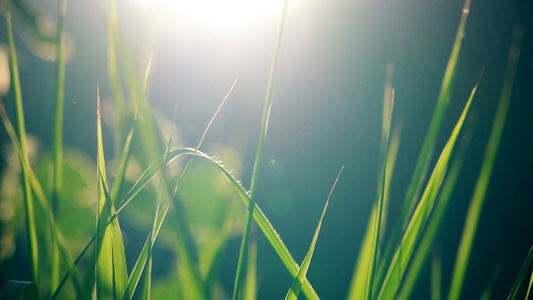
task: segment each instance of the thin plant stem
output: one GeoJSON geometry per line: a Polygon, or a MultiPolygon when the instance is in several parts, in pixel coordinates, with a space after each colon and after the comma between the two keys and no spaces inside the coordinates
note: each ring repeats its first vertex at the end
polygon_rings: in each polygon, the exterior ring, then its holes
{"type": "Polygon", "coordinates": [[[267,89],[259,139],[253,170],[250,189],[250,198],[252,202],[248,207],[240,250],[234,287],[233,298],[235,300],[239,298],[240,287],[244,269],[244,263],[246,260],[248,249],[248,244],[254,208],[255,194],[257,184],[257,180],[261,162],[262,153],[267,132],[271,109],[274,82],[278,63],[282,37],[287,12],[288,0],[284,0],[280,22],[278,28],[277,36],[267,89]]]}

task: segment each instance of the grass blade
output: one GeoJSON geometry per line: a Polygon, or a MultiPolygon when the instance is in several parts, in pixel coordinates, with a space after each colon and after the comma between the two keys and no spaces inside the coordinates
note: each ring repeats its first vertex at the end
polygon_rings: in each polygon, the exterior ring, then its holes
{"type": "Polygon", "coordinates": [[[114,218],[110,224],[107,224],[114,212],[112,200],[107,190],[105,163],[103,148],[102,128],[101,122],[100,97],[98,90],[97,99],[97,143],[98,193],[97,236],[96,234],[96,285],[97,297],[100,299],[117,299],[122,298],[126,291],[127,285],[127,274],[124,250],[118,219],[114,218]]]}
{"type": "MultiPolygon", "coordinates": [[[[465,134],[461,140],[457,154],[448,171],[431,216],[425,229],[415,253],[414,254],[407,273],[404,277],[402,285],[398,298],[401,299],[410,299],[417,280],[423,266],[428,257],[439,229],[441,223],[446,211],[458,178],[463,165],[464,159],[466,155],[470,140],[470,134],[465,134]]],[[[477,88],[479,80],[471,94],[471,98],[477,88]]]]}
{"type": "MultiPolygon", "coordinates": [[[[255,201],[255,192],[257,184],[257,179],[261,163],[264,142],[267,132],[272,102],[273,90],[281,45],[282,36],[288,7],[288,0],[284,0],[283,4],[280,21],[278,28],[277,37],[272,64],[271,67],[264,108],[258,145],[252,174],[250,191],[251,201],[255,201]]],[[[244,270],[244,263],[248,254],[248,242],[250,233],[252,216],[253,216],[254,205],[249,205],[246,217],[245,222],[238,261],[234,285],[233,298],[235,300],[239,298],[240,288],[244,270]]],[[[253,293],[249,289],[248,293],[253,293]]]]}
{"type": "Polygon", "coordinates": [[[508,61],[500,98],[497,109],[496,114],[479,175],[470,204],[467,214],[466,220],[457,255],[448,300],[458,299],[460,295],[476,231],[495,160],[497,153],[502,133],[511,96],[514,79],[516,71],[522,37],[522,29],[515,29],[513,36],[513,43],[509,51],[508,61]]]}
{"type": "Polygon", "coordinates": [[[433,155],[435,145],[437,137],[451,93],[454,80],[454,76],[456,71],[463,38],[465,35],[465,28],[470,9],[471,0],[465,0],[460,21],[450,56],[444,75],[436,106],[419,156],[409,185],[406,194],[400,213],[386,246],[380,268],[377,277],[378,282],[382,281],[385,275],[386,266],[389,265],[396,247],[398,246],[402,233],[405,229],[419,198],[420,192],[423,188],[423,184],[428,172],[430,162],[433,155]]]}
{"type": "Polygon", "coordinates": [[[474,88],[466,105],[442,152],[432,173],[422,196],[410,220],[398,247],[395,252],[381,287],[378,298],[381,299],[394,299],[409,262],[413,254],[414,248],[427,221],[439,190],[447,168],[450,157],[455,145],[458,136],[463,126],[466,115],[470,107],[476,89],[474,88]]]}
{"type": "Polygon", "coordinates": [[[304,280],[308,270],[314,251],[318,237],[321,227],[323,219],[327,209],[331,195],[333,192],[344,167],[341,167],[336,179],[330,191],[321,215],[312,240],[311,244],[307,253],[298,271],[288,292],[285,298],[287,300],[296,300],[300,292],[303,280],[304,280]]]}
{"type": "Polygon", "coordinates": [[[19,156],[22,170],[23,190],[24,195],[25,215],[28,249],[30,261],[31,274],[33,282],[39,285],[39,253],[36,230],[34,205],[31,191],[29,175],[30,170],[28,169],[30,165],[27,155],[26,134],[24,117],[19,73],[14,42],[10,9],[10,1],[7,1],[5,14],[7,26],[7,30],[10,64],[13,83],[13,90],[15,102],[16,116],[19,142],[20,146],[20,154],[19,156]]]}
{"type": "MultiPolygon", "coordinates": [[[[516,299],[517,294],[522,284],[523,284],[529,269],[531,266],[533,262],[533,246],[532,246],[529,251],[527,256],[524,262],[517,278],[509,295],[507,299],[512,300],[516,299]]],[[[531,280],[528,289],[528,294],[531,287],[531,280]]]]}

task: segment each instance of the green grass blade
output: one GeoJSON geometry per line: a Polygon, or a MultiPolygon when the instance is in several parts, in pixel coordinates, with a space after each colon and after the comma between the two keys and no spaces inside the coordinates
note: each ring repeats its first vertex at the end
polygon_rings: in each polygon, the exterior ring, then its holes
{"type": "MultiPolygon", "coordinates": [[[[262,231],[282,262],[292,276],[296,276],[298,269],[298,265],[294,260],[292,256],[282,241],[279,235],[258,206],[252,202],[248,193],[240,183],[231,175],[230,171],[226,170],[220,163],[206,154],[194,148],[180,148],[170,152],[162,163],[168,164],[178,157],[184,155],[194,155],[208,161],[216,166],[230,183],[241,199],[246,207],[249,205],[255,205],[253,216],[258,226],[262,231]]],[[[117,214],[132,200],[134,196],[138,194],[157,174],[160,170],[159,166],[161,162],[154,162],[146,170],[137,181],[117,208],[117,214]]],[[[307,279],[303,283],[302,290],[308,299],[318,299],[318,297],[307,279]]],[[[112,220],[117,216],[115,215],[112,220]]]]}
{"type": "Polygon", "coordinates": [[[287,300],[296,300],[300,292],[303,280],[304,280],[308,270],[314,251],[318,237],[322,224],[323,219],[325,215],[329,202],[331,195],[333,192],[344,167],[341,167],[327,198],[326,203],[324,207],[314,234],[311,244],[307,253],[298,271],[288,292],[285,298],[287,300]]]}
{"type": "MultiPolygon", "coordinates": [[[[529,251],[527,256],[524,262],[511,291],[507,299],[512,300],[516,299],[517,294],[522,284],[523,284],[529,269],[531,266],[533,262],[533,246],[532,246],[529,251]]],[[[531,282],[528,288],[528,293],[531,286],[531,282]]]]}
{"type": "Polygon", "coordinates": [[[398,247],[395,252],[380,290],[378,299],[393,299],[397,292],[409,262],[413,254],[414,248],[427,221],[439,190],[443,178],[446,172],[451,154],[453,150],[458,136],[463,126],[466,115],[470,107],[476,89],[474,88],[467,103],[446,144],[430,177],[426,187],[402,238],[398,247]]]}
{"type": "Polygon", "coordinates": [[[492,171],[496,157],[511,96],[513,84],[519,56],[522,34],[521,30],[515,29],[513,36],[513,44],[510,49],[507,66],[496,114],[479,175],[472,197],[468,211],[464,228],[459,247],[452,277],[452,281],[450,289],[449,300],[459,299],[463,284],[476,231],[492,171]]]}
{"type": "MultiPolygon", "coordinates": [[[[64,94],[65,72],[65,51],[64,40],[65,36],[64,27],[64,18],[66,13],[67,1],[61,0],[59,3],[59,16],[57,37],[56,74],[56,95],[55,108],[53,154],[53,178],[51,199],[52,213],[57,215],[58,207],[58,199],[61,194],[63,175],[63,126],[64,94]]],[[[59,268],[58,249],[54,246],[58,243],[52,240],[51,259],[51,266],[50,285],[53,289],[58,285],[59,279],[59,268]]]]}
{"type": "Polygon", "coordinates": [[[97,100],[97,142],[98,194],[98,204],[96,246],[96,289],[98,299],[115,299],[122,298],[126,291],[127,285],[127,272],[122,237],[118,223],[118,219],[114,218],[108,226],[108,221],[114,213],[112,200],[108,193],[107,188],[103,144],[101,120],[100,97],[98,91],[97,100]]]}
{"type": "MultiPolygon", "coordinates": [[[[382,233],[382,223],[385,219],[384,213],[385,201],[385,189],[387,170],[387,162],[390,140],[390,131],[392,120],[392,116],[394,97],[394,90],[391,91],[390,103],[384,105],[386,111],[387,109],[389,114],[385,116],[385,123],[387,124],[383,129],[388,131],[384,133],[384,140],[383,138],[384,146],[382,168],[380,174],[380,179],[378,189],[376,207],[376,211],[373,228],[374,228],[371,239],[371,248],[368,259],[369,260],[367,276],[367,284],[365,288],[365,299],[372,299],[375,272],[379,259],[379,252],[382,233]]],[[[385,97],[387,101],[387,96],[385,96],[385,97]]]]}
{"type": "Polygon", "coordinates": [[[532,270],[532,274],[531,274],[529,283],[525,299],[529,299],[529,297],[533,283],[533,272],[532,270]]]}
{"type": "Polygon", "coordinates": [[[436,255],[433,256],[431,267],[431,288],[432,300],[439,300],[441,299],[442,289],[442,260],[440,256],[440,254],[436,255]]]}
{"type": "MultiPolygon", "coordinates": [[[[395,126],[394,131],[389,142],[389,138],[391,127],[392,101],[393,95],[392,82],[393,64],[388,64],[386,71],[386,77],[383,101],[383,118],[381,147],[382,161],[378,167],[380,173],[378,185],[384,180],[382,189],[380,186],[383,193],[382,198],[382,216],[386,216],[388,210],[389,188],[398,151],[401,129],[401,125],[395,126]],[[386,161],[387,167],[383,171],[386,161]]],[[[360,248],[357,261],[351,282],[348,295],[348,299],[363,299],[370,296],[369,285],[376,285],[370,282],[369,278],[374,276],[369,274],[372,263],[372,254],[375,249],[372,244],[374,236],[376,232],[376,223],[378,206],[376,201],[371,212],[367,229],[360,248]]],[[[386,225],[382,225],[379,236],[383,237],[383,229],[386,225]]],[[[378,198],[381,197],[381,192],[378,190],[378,198]]],[[[386,222],[383,217],[380,222],[386,222]]]]}
{"type": "MultiPolygon", "coordinates": [[[[278,28],[277,37],[270,73],[262,119],[257,151],[254,164],[251,181],[250,194],[252,201],[255,201],[255,192],[257,184],[257,179],[259,172],[264,144],[264,142],[267,132],[272,102],[273,90],[281,45],[283,32],[289,0],[285,0],[283,4],[280,21],[278,28]]],[[[253,216],[254,205],[250,205],[247,212],[238,261],[234,285],[233,298],[235,300],[239,298],[241,282],[243,277],[244,269],[244,264],[247,256],[248,248],[248,242],[250,233],[252,216],[253,216]]],[[[247,292],[252,293],[252,291],[247,292]]]]}
{"type": "Polygon", "coordinates": [[[39,250],[37,240],[34,205],[31,191],[28,168],[30,165],[27,155],[26,134],[24,117],[19,73],[15,47],[14,43],[10,9],[10,1],[7,1],[5,14],[7,26],[7,30],[9,53],[9,58],[13,83],[12,82],[15,102],[16,117],[18,130],[18,137],[20,145],[20,161],[22,170],[23,190],[24,195],[25,215],[28,248],[32,280],[39,286],[39,250]]]}
{"type": "Polygon", "coordinates": [[[38,300],[39,298],[38,288],[36,284],[32,282],[26,282],[22,281],[10,280],[0,289],[0,299],[7,300],[38,300]]]}
{"type": "Polygon", "coordinates": [[[430,162],[433,154],[438,132],[441,126],[442,121],[451,93],[454,80],[454,75],[456,71],[463,38],[465,35],[466,22],[469,14],[471,0],[465,0],[460,21],[450,56],[444,75],[436,106],[419,156],[409,185],[406,194],[404,202],[390,237],[384,252],[381,270],[377,275],[377,280],[382,281],[385,274],[385,270],[393,256],[396,247],[398,246],[399,240],[418,201],[423,184],[428,172],[430,162]]]}
{"type": "MultiPolygon", "coordinates": [[[[86,291],[82,286],[80,282],[79,275],[73,264],[69,255],[63,245],[65,244],[57,226],[53,215],[44,213],[43,216],[48,219],[46,221],[49,225],[52,238],[52,241],[59,251],[69,270],[65,275],[64,280],[59,285],[54,294],[54,295],[59,293],[70,273],[73,273],[74,285],[79,295],[86,295],[86,291]]],[[[41,212],[50,212],[51,208],[40,183],[34,173],[27,160],[26,168],[28,171],[31,189],[35,195],[36,202],[41,212]]],[[[22,153],[20,143],[16,135],[15,129],[10,121],[2,101],[0,99],[0,117],[15,149],[19,156],[22,157],[22,153]]],[[[51,299],[55,299],[53,295],[51,299]]]]}
{"type": "MultiPolygon", "coordinates": [[[[471,136],[470,134],[464,134],[460,142],[457,153],[448,171],[431,216],[421,238],[418,246],[414,254],[408,270],[403,280],[402,287],[399,293],[398,299],[410,299],[417,280],[433,246],[435,238],[437,234],[446,211],[458,178],[463,165],[464,159],[466,155],[471,136]]],[[[479,80],[471,94],[472,98],[479,82],[479,80]]]]}
{"type": "MultiPolygon", "coordinates": [[[[494,287],[497,280],[500,275],[503,268],[503,264],[497,264],[493,271],[485,288],[482,295],[481,294],[480,300],[490,300],[491,298],[492,292],[494,287]]],[[[524,299],[528,299],[527,295],[524,299]]]]}

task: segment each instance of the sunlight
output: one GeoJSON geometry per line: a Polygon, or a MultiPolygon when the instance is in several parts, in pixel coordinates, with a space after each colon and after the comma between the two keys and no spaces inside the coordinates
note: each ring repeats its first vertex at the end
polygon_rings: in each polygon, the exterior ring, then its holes
{"type": "Polygon", "coordinates": [[[283,0],[223,0],[225,1],[215,0],[133,0],[137,3],[150,9],[157,9],[164,13],[169,18],[180,22],[176,19],[185,17],[191,21],[198,22],[205,26],[222,27],[229,27],[247,25],[253,22],[273,14],[279,13],[283,4],[283,0]]]}

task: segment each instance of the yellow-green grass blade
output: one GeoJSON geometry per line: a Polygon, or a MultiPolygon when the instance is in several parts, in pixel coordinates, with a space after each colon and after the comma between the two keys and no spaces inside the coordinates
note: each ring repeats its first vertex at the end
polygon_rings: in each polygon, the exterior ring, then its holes
{"type": "MultiPolygon", "coordinates": [[[[515,282],[507,299],[512,300],[516,299],[518,292],[520,288],[524,282],[527,274],[533,262],[533,246],[532,246],[529,251],[527,256],[523,264],[515,282]]],[[[531,287],[531,280],[528,289],[528,294],[531,287]]],[[[524,299],[528,299],[527,297],[524,299]]],[[[532,276],[533,278],[533,273],[532,276]]]]}
{"type": "MultiPolygon", "coordinates": [[[[64,246],[65,242],[61,235],[52,214],[43,213],[45,217],[50,229],[52,240],[56,245],[69,270],[68,275],[71,271],[74,275],[74,285],[79,295],[85,295],[86,293],[80,282],[79,275],[69,255],[64,246]]],[[[37,201],[37,205],[41,212],[50,212],[51,210],[49,203],[44,192],[41,185],[31,167],[28,161],[25,161],[29,176],[30,185],[37,201]]],[[[8,116],[2,101],[0,99],[0,117],[15,149],[19,156],[22,157],[21,147],[14,128],[8,116]]],[[[58,293],[64,283],[61,283],[55,292],[58,293]]]]}
{"type": "MultiPolygon", "coordinates": [[[[257,184],[257,179],[261,163],[263,149],[269,123],[272,101],[273,90],[281,45],[282,38],[289,0],[284,0],[282,8],[280,22],[278,28],[277,36],[271,68],[267,88],[259,138],[252,174],[250,190],[250,197],[251,201],[255,201],[255,192],[257,184]]],[[[240,295],[240,288],[245,270],[245,260],[248,255],[248,244],[252,220],[254,205],[249,205],[245,221],[238,261],[234,284],[233,297],[234,300],[238,299],[240,295]]],[[[252,293],[254,292],[248,289],[248,293],[252,293]]]]}
{"type": "MultiPolygon", "coordinates": [[[[457,153],[450,167],[449,167],[440,192],[431,216],[421,238],[418,246],[414,254],[408,270],[403,280],[402,287],[399,293],[398,299],[410,299],[417,280],[423,266],[434,244],[435,239],[446,211],[458,178],[463,165],[464,159],[466,155],[471,135],[469,134],[464,134],[460,142],[457,153]]],[[[471,93],[470,98],[473,98],[479,82],[479,80],[471,93]]],[[[471,131],[467,124],[467,133],[471,131]]]]}
{"type": "Polygon", "coordinates": [[[7,26],[8,46],[9,57],[15,105],[19,144],[20,144],[20,154],[19,156],[22,169],[23,191],[24,195],[25,215],[28,249],[32,280],[39,286],[39,250],[37,241],[34,206],[30,183],[28,166],[30,165],[27,156],[26,133],[24,117],[19,73],[15,47],[14,43],[10,7],[10,1],[7,1],[5,14],[7,26]]]}
{"type": "Polygon", "coordinates": [[[388,130],[384,134],[384,150],[382,154],[383,157],[381,166],[380,177],[378,188],[376,204],[376,212],[374,216],[374,220],[373,231],[371,235],[369,256],[365,259],[369,260],[368,266],[368,270],[366,274],[367,278],[365,289],[365,299],[372,299],[373,290],[375,275],[375,273],[379,259],[379,254],[382,231],[382,222],[385,218],[384,213],[385,201],[384,197],[385,193],[385,186],[387,170],[387,159],[390,137],[390,131],[392,120],[392,116],[394,96],[394,90],[391,90],[391,98],[385,96],[385,102],[387,99],[391,102],[384,105],[385,110],[388,110],[389,114],[384,117],[387,124],[383,129],[388,130]]]}
{"type": "Polygon", "coordinates": [[[96,244],[96,293],[98,299],[117,299],[122,298],[126,291],[127,285],[127,273],[124,249],[121,233],[117,218],[114,218],[109,224],[108,222],[114,213],[114,209],[111,198],[107,190],[107,187],[101,121],[100,96],[98,90],[97,95],[97,142],[98,204],[96,244]]]}
{"type": "Polygon", "coordinates": [[[306,275],[309,268],[310,264],[314,251],[318,237],[327,208],[332,194],[344,167],[341,167],[327,198],[326,203],[324,207],[314,234],[312,240],[311,244],[307,253],[301,265],[285,298],[287,300],[296,300],[301,290],[302,283],[306,275]]]}
{"type": "MultiPolygon", "coordinates": [[[[465,35],[465,28],[470,9],[470,0],[465,0],[460,21],[450,56],[444,75],[436,106],[420,153],[409,185],[406,194],[404,202],[392,232],[385,248],[382,264],[388,266],[402,234],[416,205],[426,177],[429,169],[429,164],[432,158],[437,137],[452,90],[454,80],[454,76],[456,71],[463,38],[465,35]]],[[[378,281],[383,280],[385,273],[384,271],[377,274],[378,281]]],[[[385,270],[387,268],[383,267],[379,269],[385,270]]]]}
{"type": "Polygon", "coordinates": [[[39,300],[38,286],[33,282],[27,282],[23,281],[9,280],[0,290],[0,299],[7,300],[39,300]]]}
{"type": "MultiPolygon", "coordinates": [[[[389,136],[391,128],[392,99],[393,95],[392,82],[393,64],[388,64],[386,71],[386,80],[383,101],[383,118],[381,147],[382,159],[382,164],[377,168],[383,170],[385,160],[387,163],[387,167],[381,175],[385,175],[383,187],[383,199],[382,216],[386,216],[388,210],[389,188],[399,147],[402,123],[398,123],[394,128],[389,142],[389,136]]],[[[367,230],[363,239],[349,289],[348,299],[362,299],[368,296],[370,293],[366,287],[370,284],[369,277],[369,273],[371,262],[372,238],[375,232],[376,218],[376,214],[378,207],[376,202],[371,212],[367,227],[367,230]]],[[[382,227],[380,236],[383,237],[383,232],[385,225],[384,223],[382,227]]],[[[382,267],[383,263],[378,266],[382,267]]],[[[384,218],[381,222],[385,222],[384,218]]]]}
{"type": "Polygon", "coordinates": [[[457,255],[448,299],[452,300],[459,299],[461,292],[475,236],[476,231],[490,179],[500,142],[509,104],[520,51],[520,46],[522,38],[522,29],[516,29],[513,33],[513,43],[509,51],[508,60],[499,101],[493,125],[491,131],[480,171],[468,210],[466,219],[457,255]]]}
{"type": "Polygon", "coordinates": [[[463,126],[466,115],[469,109],[474,95],[475,89],[474,89],[440,156],[427,184],[420,200],[416,207],[412,216],[403,235],[399,245],[394,254],[379,293],[378,299],[393,299],[396,295],[409,262],[412,257],[414,249],[427,222],[432,208],[434,204],[449,163],[450,157],[454,148],[458,136],[463,126]]]}
{"type": "Polygon", "coordinates": [[[532,270],[532,274],[531,274],[529,283],[525,299],[529,299],[529,297],[533,283],[533,272],[532,270]]]}

